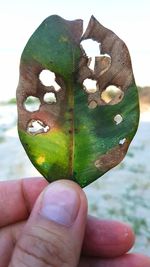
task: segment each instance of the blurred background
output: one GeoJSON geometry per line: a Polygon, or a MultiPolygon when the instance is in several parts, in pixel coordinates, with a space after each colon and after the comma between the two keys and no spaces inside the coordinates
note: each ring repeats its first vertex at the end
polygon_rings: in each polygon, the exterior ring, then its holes
{"type": "Polygon", "coordinates": [[[84,19],[84,27],[86,27],[92,13],[104,26],[114,31],[127,45],[131,56],[134,73],[139,92],[141,110],[139,128],[124,160],[116,167],[107,173],[102,177],[84,189],[87,195],[89,203],[89,213],[102,218],[122,220],[131,224],[137,234],[137,239],[133,251],[143,253],[150,256],[150,166],[149,162],[150,158],[150,75],[149,71],[150,53],[150,35],[148,30],[150,23],[150,15],[149,17],[150,4],[149,0],[135,1],[107,0],[103,1],[99,0],[85,1],[54,0],[56,1],[44,0],[40,1],[32,0],[21,1],[17,0],[0,1],[0,34],[1,38],[0,47],[0,180],[13,179],[40,175],[31,164],[22,147],[18,138],[16,125],[17,123],[17,113],[15,95],[19,74],[19,61],[23,49],[30,36],[43,20],[50,15],[57,14],[69,20],[80,18],[84,19]]]}

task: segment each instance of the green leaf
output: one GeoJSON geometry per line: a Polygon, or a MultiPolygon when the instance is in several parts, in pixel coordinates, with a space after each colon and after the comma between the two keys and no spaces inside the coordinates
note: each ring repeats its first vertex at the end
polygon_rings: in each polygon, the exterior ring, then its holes
{"type": "Polygon", "coordinates": [[[118,38],[114,33],[103,26],[92,16],[88,27],[81,40],[82,30],[82,20],[71,21],[67,21],[58,16],[50,16],[43,22],[30,38],[22,54],[20,68],[20,77],[17,92],[18,114],[18,130],[21,141],[30,159],[34,165],[49,182],[59,179],[70,179],[75,181],[83,187],[94,181],[110,169],[118,164],[124,157],[137,129],[139,117],[139,109],[137,89],[134,80],[130,58],[128,51],[123,41],[118,38]],[[80,42],[86,39],[91,39],[101,43],[101,54],[107,53],[111,59],[111,63],[109,69],[106,60],[106,56],[97,57],[94,71],[91,71],[87,63],[88,59],[83,52],[80,42]],[[44,86],[39,79],[40,72],[45,69],[49,70],[55,74],[56,80],[61,89],[56,92],[52,86],[44,86]],[[110,85],[114,85],[122,90],[123,98],[118,100],[116,99],[106,103],[102,98],[102,92],[110,85]],[[33,96],[38,97],[41,103],[40,109],[31,113],[25,109],[24,104],[28,96],[33,96]],[[97,81],[97,93],[90,93],[83,89],[83,81],[87,78],[97,81]],[[44,103],[44,96],[47,92],[51,92],[55,94],[56,98],[56,103],[44,103]],[[34,125],[38,126],[38,130],[32,132],[34,125]],[[116,116],[119,116],[120,121],[116,122],[116,116]]]}

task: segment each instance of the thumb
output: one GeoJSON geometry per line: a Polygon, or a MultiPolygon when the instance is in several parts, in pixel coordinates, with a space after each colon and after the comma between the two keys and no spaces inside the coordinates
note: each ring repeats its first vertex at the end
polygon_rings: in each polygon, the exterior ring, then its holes
{"type": "Polygon", "coordinates": [[[39,197],[30,216],[22,234],[19,239],[15,247],[9,267],[45,267],[49,266],[66,267],[76,267],[78,264],[80,254],[83,240],[87,214],[87,204],[85,195],[82,189],[78,185],[73,182],[64,180],[51,183],[39,197]]]}

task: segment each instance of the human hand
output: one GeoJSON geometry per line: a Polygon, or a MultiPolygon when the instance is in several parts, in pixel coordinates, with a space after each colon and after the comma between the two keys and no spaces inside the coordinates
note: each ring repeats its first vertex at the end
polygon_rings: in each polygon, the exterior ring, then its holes
{"type": "Polygon", "coordinates": [[[145,256],[134,254],[125,254],[132,246],[134,242],[134,235],[130,227],[122,223],[111,221],[101,220],[91,217],[87,217],[87,203],[85,195],[82,189],[76,184],[70,181],[63,180],[55,182],[49,185],[45,179],[41,178],[33,178],[14,181],[0,182],[0,267],[46,267],[51,266],[62,267],[142,267],[150,267],[150,259],[145,256]]]}

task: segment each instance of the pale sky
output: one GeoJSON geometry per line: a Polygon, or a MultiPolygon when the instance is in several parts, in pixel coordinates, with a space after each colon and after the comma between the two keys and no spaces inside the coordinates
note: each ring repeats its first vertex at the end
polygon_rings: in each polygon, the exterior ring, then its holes
{"type": "Polygon", "coordinates": [[[148,0],[98,0],[81,0],[77,0],[73,1],[69,0],[41,0],[0,0],[0,82],[0,101],[5,100],[11,97],[15,97],[15,93],[18,81],[19,73],[19,62],[22,51],[26,43],[31,35],[43,20],[47,17],[53,14],[57,14],[69,20],[80,18],[84,20],[86,25],[87,24],[92,14],[96,17],[99,22],[113,31],[122,39],[124,40],[129,49],[132,61],[134,73],[137,85],[145,86],[150,84],[149,61],[150,63],[150,33],[149,29],[150,23],[150,1],[148,0]]]}

